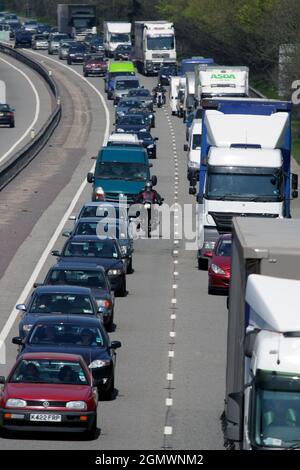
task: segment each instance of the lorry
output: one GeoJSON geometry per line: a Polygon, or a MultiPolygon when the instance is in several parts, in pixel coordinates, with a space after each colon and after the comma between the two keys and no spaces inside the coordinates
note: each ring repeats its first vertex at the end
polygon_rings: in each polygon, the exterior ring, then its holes
{"type": "Polygon", "coordinates": [[[137,63],[137,67],[139,72],[145,75],[158,74],[161,66],[165,60],[176,63],[176,51],[175,32],[173,23],[165,21],[136,21],[134,24],[135,48],[134,52],[137,63]]]}
{"type": "Polygon", "coordinates": [[[202,98],[206,98],[218,96],[231,97],[245,97],[249,95],[249,84],[248,80],[249,74],[249,68],[245,66],[221,66],[201,64],[195,66],[195,92],[198,103],[200,103],[202,98]]]}
{"type": "Polygon", "coordinates": [[[194,57],[182,59],[179,65],[178,70],[178,75],[184,76],[187,72],[195,72],[195,67],[198,65],[210,65],[214,64],[214,59],[212,58],[205,58],[201,56],[202,57],[194,57]]]}
{"type": "Polygon", "coordinates": [[[103,41],[105,52],[108,57],[113,57],[114,52],[116,48],[120,45],[126,45],[131,46],[131,23],[125,22],[118,22],[104,21],[103,26],[103,41]]]}
{"type": "Polygon", "coordinates": [[[58,29],[59,33],[64,33],[77,40],[83,40],[87,34],[92,33],[96,34],[97,30],[96,26],[97,24],[96,9],[96,5],[84,4],[57,4],[57,21],[58,29]]]}
{"type": "Polygon", "coordinates": [[[188,72],[185,74],[186,80],[186,88],[184,97],[183,110],[183,117],[185,123],[186,119],[186,118],[189,113],[193,112],[196,106],[195,93],[195,73],[193,72],[188,72]]]}
{"type": "MultiPolygon", "coordinates": [[[[290,218],[290,197],[298,197],[298,175],[291,175],[291,102],[271,100],[243,98],[214,98],[209,100],[201,100],[203,109],[201,151],[199,178],[199,188],[197,197],[198,245],[198,268],[204,269],[220,234],[231,231],[232,217],[240,215],[249,217],[260,216],[271,218],[290,218]]],[[[196,194],[197,178],[190,178],[190,194],[196,194]]]]}
{"type": "Polygon", "coordinates": [[[300,220],[252,218],[237,218],[233,220],[233,234],[230,282],[228,308],[227,355],[225,405],[222,421],[226,447],[232,449],[258,450],[271,449],[300,448],[300,327],[299,304],[300,274],[300,220]]]}
{"type": "Polygon", "coordinates": [[[178,109],[183,108],[184,95],[186,86],[186,78],[184,75],[183,77],[177,76],[173,76],[170,81],[169,98],[170,106],[172,114],[173,115],[177,115],[178,113],[178,109]]]}

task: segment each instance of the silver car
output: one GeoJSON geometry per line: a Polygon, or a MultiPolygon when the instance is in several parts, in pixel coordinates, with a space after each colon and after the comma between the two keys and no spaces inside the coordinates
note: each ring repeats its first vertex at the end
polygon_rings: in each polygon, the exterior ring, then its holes
{"type": "Polygon", "coordinates": [[[66,40],[62,40],[61,39],[58,53],[60,61],[61,60],[67,60],[68,52],[69,52],[69,48],[76,43],[74,40],[70,39],[66,40]]]}
{"type": "Polygon", "coordinates": [[[69,39],[69,38],[67,34],[54,34],[49,41],[48,49],[48,53],[49,55],[58,54],[59,49],[61,40],[69,39]]]}
{"type": "Polygon", "coordinates": [[[115,78],[114,88],[112,97],[114,101],[114,105],[117,105],[120,99],[128,95],[128,92],[132,89],[141,87],[140,86],[139,81],[137,77],[133,76],[120,76],[115,78]]]}
{"type": "Polygon", "coordinates": [[[37,34],[33,36],[32,41],[32,48],[35,50],[44,50],[48,49],[48,41],[46,36],[41,34],[37,34]]]}

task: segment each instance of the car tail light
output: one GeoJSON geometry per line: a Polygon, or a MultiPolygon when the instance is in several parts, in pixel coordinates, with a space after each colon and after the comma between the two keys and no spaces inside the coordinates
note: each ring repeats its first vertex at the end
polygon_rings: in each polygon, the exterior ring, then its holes
{"type": "Polygon", "coordinates": [[[14,116],[13,112],[9,112],[8,111],[7,116],[12,117],[14,116]]]}

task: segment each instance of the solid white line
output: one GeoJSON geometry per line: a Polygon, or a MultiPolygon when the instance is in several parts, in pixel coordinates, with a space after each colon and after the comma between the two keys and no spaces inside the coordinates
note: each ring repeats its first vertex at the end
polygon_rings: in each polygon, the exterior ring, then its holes
{"type": "Polygon", "coordinates": [[[38,119],[40,112],[40,99],[36,88],[34,84],[31,79],[27,76],[25,72],[19,68],[2,58],[0,58],[0,60],[8,65],[14,69],[22,75],[26,80],[29,84],[33,91],[35,98],[35,113],[34,118],[27,129],[23,134],[10,148],[0,159],[0,163],[8,157],[13,151],[27,136],[34,127],[38,119]]]}
{"type": "MultiPolygon", "coordinates": [[[[56,229],[53,235],[49,241],[46,247],[34,269],[19,298],[16,304],[23,303],[25,302],[32,288],[33,284],[36,280],[50,252],[58,238],[64,226],[67,221],[87,184],[86,177],[72,199],[72,200],[67,210],[56,229]]],[[[94,90],[100,98],[105,110],[106,118],[106,125],[103,143],[104,146],[109,136],[110,120],[109,110],[101,93],[87,80],[77,72],[63,64],[57,62],[53,59],[49,59],[66,68],[78,76],[94,89],[94,90]]],[[[14,308],[10,314],[0,334],[0,344],[5,341],[13,325],[17,318],[19,311],[14,308]]],[[[44,58],[43,54],[36,53],[32,54],[38,55],[44,58]]],[[[94,164],[92,168],[94,168],[94,164]]]]}

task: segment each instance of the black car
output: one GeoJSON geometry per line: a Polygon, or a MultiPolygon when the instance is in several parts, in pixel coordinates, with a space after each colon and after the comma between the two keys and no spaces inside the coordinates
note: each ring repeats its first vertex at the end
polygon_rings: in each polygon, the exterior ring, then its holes
{"type": "Polygon", "coordinates": [[[132,47],[129,45],[125,45],[119,44],[121,45],[118,45],[113,54],[115,60],[132,60],[132,47]]]}
{"type": "Polygon", "coordinates": [[[91,53],[105,52],[104,51],[103,39],[97,36],[98,37],[93,38],[90,40],[88,48],[91,53]]]}
{"type": "Polygon", "coordinates": [[[94,317],[90,318],[83,316],[74,317],[67,315],[48,315],[37,319],[30,332],[25,339],[18,337],[13,338],[12,343],[20,346],[19,356],[28,353],[42,352],[53,353],[66,353],[82,356],[92,373],[94,379],[97,380],[100,398],[111,399],[114,397],[114,373],[116,358],[115,349],[120,348],[122,344],[118,341],[110,341],[109,337],[104,328],[100,320],[94,317]]]}
{"type": "Polygon", "coordinates": [[[103,266],[109,278],[111,286],[116,295],[123,297],[127,295],[126,286],[126,264],[124,263],[125,257],[122,253],[119,244],[117,240],[108,238],[106,239],[99,239],[99,237],[94,235],[86,236],[78,236],[80,235],[69,238],[66,242],[61,253],[57,251],[52,251],[52,255],[59,257],[61,261],[77,263],[81,262],[93,264],[97,264],[103,266]]]}
{"type": "Polygon", "coordinates": [[[116,128],[116,132],[120,132],[135,133],[142,131],[150,131],[151,126],[151,122],[145,117],[143,113],[130,113],[119,117],[117,122],[115,126],[116,128]]]}
{"type": "Polygon", "coordinates": [[[15,41],[14,48],[23,47],[21,48],[27,47],[31,48],[32,44],[32,33],[28,31],[24,30],[17,30],[15,34],[15,41]]]}
{"type": "Polygon", "coordinates": [[[102,314],[99,309],[90,289],[82,287],[66,285],[48,285],[38,287],[34,290],[27,304],[17,304],[16,309],[22,312],[22,317],[19,326],[19,335],[24,338],[30,330],[36,319],[43,315],[52,313],[55,314],[81,315],[96,316],[102,321],[102,314]]]}
{"type": "Polygon", "coordinates": [[[0,125],[8,125],[10,128],[14,128],[15,127],[15,123],[14,110],[7,104],[0,104],[0,125]]]}
{"type": "Polygon", "coordinates": [[[108,331],[112,331],[113,327],[114,313],[114,304],[115,300],[108,277],[103,267],[98,265],[92,265],[88,263],[70,263],[62,261],[51,267],[46,276],[43,285],[59,285],[59,284],[76,286],[89,288],[96,301],[98,309],[98,312],[101,312],[103,319],[103,323],[108,331]]]}
{"type": "Polygon", "coordinates": [[[125,97],[120,99],[115,109],[115,117],[116,121],[117,121],[119,117],[124,116],[130,112],[130,109],[140,109],[144,108],[144,104],[137,99],[125,97]]]}
{"type": "Polygon", "coordinates": [[[174,64],[168,64],[162,65],[158,75],[158,81],[163,85],[168,85],[170,84],[170,80],[172,76],[177,76],[177,66],[174,62],[174,64]]]}
{"type": "Polygon", "coordinates": [[[85,218],[80,218],[76,223],[72,231],[67,231],[63,233],[63,236],[69,237],[79,235],[83,236],[96,235],[100,237],[109,237],[118,239],[122,254],[125,256],[126,266],[126,273],[130,275],[133,271],[133,263],[132,259],[133,251],[133,239],[131,235],[131,228],[128,222],[120,219],[112,218],[87,217],[85,218]]]}
{"type": "Polygon", "coordinates": [[[151,128],[154,128],[155,126],[155,113],[154,109],[153,112],[143,105],[142,106],[141,108],[140,106],[137,108],[132,108],[127,111],[131,114],[143,114],[144,117],[147,123],[149,123],[151,128]]]}
{"type": "Polygon", "coordinates": [[[157,155],[156,142],[159,140],[158,137],[153,137],[150,132],[138,132],[137,135],[139,140],[142,141],[144,147],[147,151],[149,159],[150,158],[156,159],[157,155]]]}
{"type": "Polygon", "coordinates": [[[82,45],[73,45],[69,48],[67,58],[67,62],[69,66],[73,63],[84,63],[84,60],[87,53],[87,50],[85,45],[81,44],[82,45]]]}

